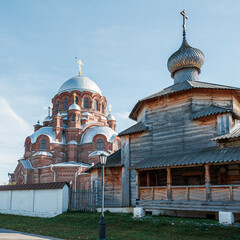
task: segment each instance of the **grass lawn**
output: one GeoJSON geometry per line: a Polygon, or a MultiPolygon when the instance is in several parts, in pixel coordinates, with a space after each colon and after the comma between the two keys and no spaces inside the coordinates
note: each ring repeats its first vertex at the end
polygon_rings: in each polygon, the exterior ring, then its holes
{"type": "MultiPolygon", "coordinates": [[[[141,240],[165,240],[174,239],[178,240],[182,239],[195,240],[204,240],[208,239],[215,240],[221,239],[232,240],[240,240],[240,226],[235,226],[228,227],[219,225],[217,221],[200,219],[181,218],[177,218],[161,216],[150,216],[140,219],[133,219],[131,214],[123,214],[105,213],[105,220],[107,224],[107,239],[122,240],[134,239],[141,240]]],[[[98,239],[98,224],[100,217],[99,213],[68,212],[50,219],[44,218],[25,217],[21,216],[7,215],[0,214],[0,228],[10,229],[65,239],[98,239]]]]}

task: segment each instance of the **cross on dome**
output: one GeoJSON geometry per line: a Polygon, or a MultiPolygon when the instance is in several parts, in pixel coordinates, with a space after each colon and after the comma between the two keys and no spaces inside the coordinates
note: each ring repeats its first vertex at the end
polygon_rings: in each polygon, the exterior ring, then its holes
{"type": "Polygon", "coordinates": [[[110,104],[108,108],[109,108],[109,113],[111,113],[112,107],[110,104]]]}
{"type": "Polygon", "coordinates": [[[76,99],[77,95],[78,94],[74,93],[73,92],[74,102],[76,102],[76,99]]]}
{"type": "Polygon", "coordinates": [[[185,38],[186,34],[186,19],[188,19],[188,16],[186,14],[186,10],[184,10],[181,12],[180,13],[183,17],[183,35],[185,38]]]}
{"type": "Polygon", "coordinates": [[[81,60],[80,59],[76,62],[79,64],[79,75],[81,75],[81,67],[83,64],[81,60]]]}

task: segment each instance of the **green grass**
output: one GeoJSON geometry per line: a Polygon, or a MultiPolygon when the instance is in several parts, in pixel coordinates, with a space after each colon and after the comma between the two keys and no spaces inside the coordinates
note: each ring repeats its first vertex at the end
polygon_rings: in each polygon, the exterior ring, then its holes
{"type": "MultiPolygon", "coordinates": [[[[107,224],[107,239],[120,240],[128,240],[132,239],[141,240],[170,240],[174,239],[179,240],[204,240],[208,239],[213,240],[230,240],[240,240],[240,226],[235,226],[228,227],[219,225],[215,220],[192,219],[188,218],[179,218],[160,216],[149,216],[139,219],[133,219],[131,214],[121,214],[105,213],[105,220],[107,224]]],[[[39,218],[8,215],[0,214],[0,228],[10,229],[65,239],[89,239],[94,240],[98,239],[98,224],[100,217],[99,213],[68,212],[54,218],[39,218]]]]}

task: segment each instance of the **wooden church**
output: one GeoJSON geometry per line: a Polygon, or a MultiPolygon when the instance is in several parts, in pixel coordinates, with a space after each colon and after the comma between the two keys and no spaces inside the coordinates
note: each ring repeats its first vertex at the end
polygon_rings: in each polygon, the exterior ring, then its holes
{"type": "MultiPolygon", "coordinates": [[[[149,212],[156,213],[164,212],[182,216],[191,213],[197,216],[215,215],[222,210],[233,213],[237,216],[240,211],[240,88],[213,84],[197,80],[204,62],[204,55],[200,50],[189,45],[186,38],[186,14],[183,10],[183,39],[182,44],[178,50],[168,58],[168,68],[175,83],[163,90],[138,101],[130,114],[130,118],[136,121],[136,124],[120,133],[121,141],[121,150],[108,158],[106,177],[106,198],[114,202],[114,191],[117,191],[116,198],[118,205],[123,207],[132,206],[137,206],[149,212]],[[107,181],[111,176],[111,171],[115,171],[115,177],[118,168],[119,181],[107,181]]],[[[99,166],[96,166],[89,171],[96,173],[99,166]]],[[[92,174],[92,182],[97,179],[96,174],[92,174]]]]}

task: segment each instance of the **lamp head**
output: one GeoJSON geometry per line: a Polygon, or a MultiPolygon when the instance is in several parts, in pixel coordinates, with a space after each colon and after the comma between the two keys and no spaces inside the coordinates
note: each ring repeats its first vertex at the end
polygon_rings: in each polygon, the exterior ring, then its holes
{"type": "Polygon", "coordinates": [[[100,153],[99,159],[100,157],[100,161],[102,165],[105,165],[107,160],[107,156],[106,155],[102,153],[101,155],[100,153]]]}

